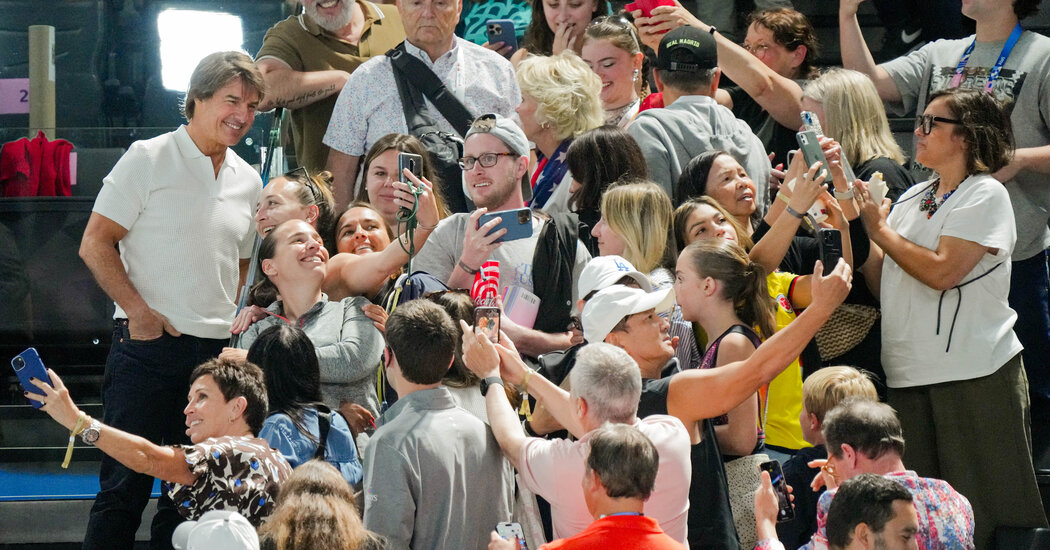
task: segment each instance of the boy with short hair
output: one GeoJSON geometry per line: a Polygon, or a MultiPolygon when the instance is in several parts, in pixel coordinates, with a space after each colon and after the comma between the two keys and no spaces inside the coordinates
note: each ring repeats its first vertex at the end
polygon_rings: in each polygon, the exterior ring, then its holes
{"type": "Polygon", "coordinates": [[[803,404],[800,419],[803,436],[814,447],[804,448],[782,466],[787,483],[794,488],[795,520],[776,524],[778,536],[787,549],[794,549],[808,542],[817,529],[816,518],[817,503],[823,491],[814,492],[809,489],[810,482],[820,470],[809,466],[810,461],[827,459],[824,437],[821,430],[825,414],[847,398],[860,398],[878,401],[877,391],[868,373],[849,366],[834,366],[820,369],[809,376],[803,383],[803,404]]]}

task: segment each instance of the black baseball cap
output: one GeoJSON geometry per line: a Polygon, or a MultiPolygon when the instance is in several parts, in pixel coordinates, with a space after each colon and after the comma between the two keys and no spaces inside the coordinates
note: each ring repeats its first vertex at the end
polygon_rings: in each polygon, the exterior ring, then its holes
{"type": "Polygon", "coordinates": [[[683,26],[666,33],[660,42],[657,54],[656,68],[663,71],[699,72],[715,68],[718,62],[716,42],[712,34],[691,26],[683,26]]]}

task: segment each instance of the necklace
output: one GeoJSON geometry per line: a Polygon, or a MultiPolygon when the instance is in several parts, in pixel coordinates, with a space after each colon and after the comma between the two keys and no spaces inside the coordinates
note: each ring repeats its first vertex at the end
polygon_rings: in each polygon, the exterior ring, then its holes
{"type": "Polygon", "coordinates": [[[632,110],[640,104],[640,99],[636,98],[633,101],[622,107],[606,110],[606,124],[610,125],[619,126],[629,114],[633,115],[632,110]]]}
{"type": "Polygon", "coordinates": [[[936,212],[939,208],[957,189],[953,189],[945,193],[938,200],[936,192],[937,185],[932,185],[924,195],[920,203],[920,212],[926,212],[927,219],[930,219],[936,212]]]}

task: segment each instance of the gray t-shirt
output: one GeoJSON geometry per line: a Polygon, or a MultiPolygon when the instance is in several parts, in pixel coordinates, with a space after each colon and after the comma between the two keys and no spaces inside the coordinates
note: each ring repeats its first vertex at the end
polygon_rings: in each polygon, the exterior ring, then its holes
{"type": "MultiPolygon", "coordinates": [[[[445,218],[428,238],[425,245],[413,260],[412,271],[424,271],[447,283],[462,254],[466,225],[469,220],[469,213],[458,213],[445,218]]],[[[487,260],[499,261],[500,282],[499,286],[501,294],[510,286],[517,286],[534,293],[532,264],[539,235],[544,223],[543,219],[533,216],[533,233],[531,237],[502,243],[487,260]]],[[[577,249],[573,272],[573,286],[572,297],[577,295],[576,288],[580,271],[591,258],[584,245],[577,240],[577,249]]]]}
{"type": "MultiPolygon", "coordinates": [[[[1026,30],[1005,62],[993,89],[999,98],[1013,101],[1011,119],[1017,148],[1046,146],[1050,142],[1050,38],[1026,30]]],[[[938,40],[908,55],[881,65],[893,77],[903,102],[887,105],[888,111],[901,115],[924,112],[929,94],[949,87],[963,52],[975,39],[971,37],[957,40],[938,40]]],[[[1005,182],[1014,211],[1017,230],[1017,242],[1012,257],[1014,261],[1027,259],[1050,246],[1050,231],[1047,226],[1050,209],[1050,190],[1047,186],[1048,176],[1030,171],[1022,171],[1014,180],[1005,182]]],[[[962,87],[984,89],[991,69],[1003,49],[1005,41],[976,43],[964,72],[962,87]]],[[[926,179],[921,173],[915,180],[926,179]]]]}

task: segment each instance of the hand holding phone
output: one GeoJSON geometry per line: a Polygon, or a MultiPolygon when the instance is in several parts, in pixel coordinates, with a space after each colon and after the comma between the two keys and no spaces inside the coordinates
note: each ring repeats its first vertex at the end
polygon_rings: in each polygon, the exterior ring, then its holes
{"type": "MultiPolygon", "coordinates": [[[[421,177],[422,166],[423,164],[421,155],[401,152],[398,155],[398,182],[407,183],[416,195],[418,201],[418,194],[412,181],[404,181],[407,179],[404,175],[404,170],[407,169],[418,178],[421,177]]],[[[406,219],[412,215],[413,211],[405,207],[401,207],[398,211],[397,216],[398,219],[406,219]]]]}
{"type": "Polygon", "coordinates": [[[780,463],[775,460],[760,464],[760,470],[768,473],[775,493],[778,501],[777,519],[777,523],[789,521],[795,519],[795,511],[791,501],[790,494],[788,488],[780,463]]]}
{"type": "Polygon", "coordinates": [[[528,548],[520,523],[514,522],[505,522],[503,523],[498,523],[495,528],[496,533],[502,538],[506,540],[517,540],[518,544],[518,550],[528,550],[528,548]]]}
{"type": "Polygon", "coordinates": [[[530,208],[522,208],[513,210],[490,212],[481,215],[478,220],[478,226],[479,228],[491,220],[497,218],[501,220],[499,224],[489,231],[488,234],[504,229],[508,231],[494,242],[499,243],[531,237],[533,235],[532,214],[530,208]]]}
{"type": "MultiPolygon", "coordinates": [[[[11,360],[11,364],[24,391],[37,395],[43,396],[39,388],[34,385],[30,382],[31,377],[43,381],[49,385],[54,386],[54,385],[35,348],[28,348],[11,360]]],[[[33,400],[29,400],[33,407],[38,409],[43,406],[39,401],[33,400]]]]}
{"type": "Polygon", "coordinates": [[[673,6],[675,5],[673,0],[636,0],[625,5],[624,7],[625,11],[630,12],[640,10],[642,16],[647,18],[652,17],[652,10],[660,6],[673,6]]]}
{"type": "Polygon", "coordinates": [[[502,42],[504,48],[510,48],[505,57],[509,57],[518,49],[518,45],[515,22],[509,19],[495,19],[486,21],[486,27],[488,42],[490,44],[494,44],[502,42]]]}

